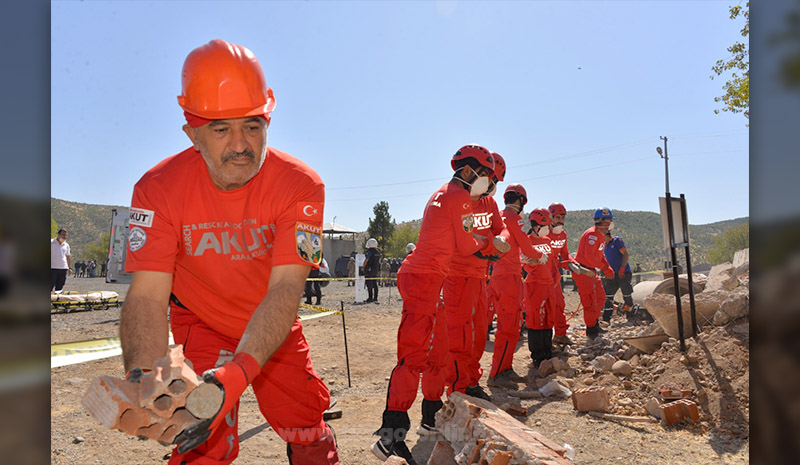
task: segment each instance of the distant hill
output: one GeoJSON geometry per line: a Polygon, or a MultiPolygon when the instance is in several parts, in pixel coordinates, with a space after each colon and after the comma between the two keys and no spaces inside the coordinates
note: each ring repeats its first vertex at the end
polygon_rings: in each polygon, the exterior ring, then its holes
{"type": "Polygon", "coordinates": [[[73,263],[83,259],[82,254],[86,245],[98,241],[106,233],[110,233],[111,211],[115,208],[128,208],[124,206],[112,206],[80,203],[67,201],[51,197],[51,214],[59,228],[66,228],[69,234],[68,242],[70,245],[73,263]]]}
{"type": "MultiPolygon", "coordinates": [[[[615,226],[614,234],[622,237],[629,251],[631,264],[640,263],[644,271],[661,270],[668,253],[663,247],[660,215],[654,212],[614,210],[615,226]]],[[[111,209],[127,207],[79,203],[51,198],[51,213],[59,227],[65,227],[70,233],[69,243],[72,249],[73,261],[81,260],[81,255],[85,246],[100,239],[102,235],[110,231],[111,209]]],[[[690,225],[691,254],[694,265],[707,263],[707,252],[713,246],[712,238],[731,228],[749,222],[749,218],[745,217],[702,225],[690,225]]],[[[577,242],[583,232],[593,224],[592,218],[593,210],[569,211],[566,223],[569,250],[573,252],[577,250],[577,242]]],[[[678,249],[679,261],[685,267],[683,250],[678,249]]],[[[422,220],[418,219],[407,222],[399,223],[398,226],[408,223],[420,224],[422,220]]]]}

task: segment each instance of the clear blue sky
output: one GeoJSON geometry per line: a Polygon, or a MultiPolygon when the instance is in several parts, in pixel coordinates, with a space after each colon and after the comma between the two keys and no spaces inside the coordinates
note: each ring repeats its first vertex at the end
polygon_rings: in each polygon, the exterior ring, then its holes
{"type": "Polygon", "coordinates": [[[428,197],[452,175],[448,160],[461,145],[476,142],[503,155],[510,169],[499,193],[511,182],[523,183],[530,197],[526,210],[559,201],[574,211],[605,206],[619,210],[659,211],[657,198],[664,195],[664,163],[654,149],[668,136],[670,191],[687,195],[690,224],[702,224],[749,215],[749,141],[747,121],[741,114],[713,114],[724,80],[709,80],[715,60],[728,57],[726,48],[739,39],[742,22],[728,19],[729,1],[607,2],[149,2],[53,1],[51,25],[51,196],[65,200],[108,205],[128,205],[135,181],[157,162],[190,146],[180,127],[185,122],[177,102],[183,58],[194,48],[218,37],[247,46],[259,59],[278,102],[269,131],[269,144],[304,160],[318,172],[327,185],[325,219],[365,231],[375,203],[386,199],[391,216],[399,222],[420,218],[428,197]]]}

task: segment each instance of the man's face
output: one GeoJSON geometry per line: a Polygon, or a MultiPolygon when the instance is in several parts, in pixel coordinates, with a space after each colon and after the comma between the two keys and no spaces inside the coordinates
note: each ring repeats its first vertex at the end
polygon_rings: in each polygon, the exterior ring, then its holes
{"type": "Polygon", "coordinates": [[[565,215],[561,214],[557,215],[553,215],[552,217],[553,225],[556,226],[560,225],[564,225],[565,219],[565,215]]]}
{"type": "Polygon", "coordinates": [[[611,219],[607,218],[602,218],[598,224],[597,222],[597,228],[602,231],[605,232],[609,227],[612,221],[611,219]]]}
{"type": "Polygon", "coordinates": [[[67,231],[61,231],[57,236],[58,240],[63,243],[64,242],[67,240],[68,235],[67,231]]]}
{"type": "Polygon", "coordinates": [[[267,147],[267,122],[262,116],[215,120],[197,128],[184,124],[183,129],[192,142],[195,149],[199,151],[207,165],[212,180],[216,187],[222,190],[233,190],[243,186],[256,175],[264,161],[267,147]]]}

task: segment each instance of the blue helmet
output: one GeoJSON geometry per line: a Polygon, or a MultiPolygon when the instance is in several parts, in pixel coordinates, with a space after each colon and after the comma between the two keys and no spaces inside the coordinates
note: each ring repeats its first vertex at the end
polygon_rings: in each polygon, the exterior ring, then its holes
{"type": "Polygon", "coordinates": [[[603,219],[609,219],[613,220],[614,218],[612,211],[609,208],[605,207],[604,208],[600,208],[596,210],[595,210],[593,218],[596,221],[603,219]]]}

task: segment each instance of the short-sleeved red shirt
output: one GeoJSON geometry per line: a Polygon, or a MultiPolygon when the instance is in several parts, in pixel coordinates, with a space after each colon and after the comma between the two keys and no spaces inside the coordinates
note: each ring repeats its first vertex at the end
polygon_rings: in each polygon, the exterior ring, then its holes
{"type": "Polygon", "coordinates": [[[533,282],[549,284],[553,283],[552,267],[549,265],[549,261],[554,259],[550,246],[550,240],[548,236],[540,238],[532,234],[527,237],[535,250],[548,255],[548,259],[548,263],[536,265],[523,265],[528,274],[525,279],[526,282],[533,282]]]}
{"type": "Polygon", "coordinates": [[[398,273],[436,274],[443,278],[448,274],[452,258],[455,254],[464,255],[472,254],[480,249],[480,244],[472,237],[473,225],[473,217],[472,202],[468,191],[451,181],[440,188],[429,200],[424,211],[419,237],[414,252],[406,257],[398,273]]]}
{"type": "Polygon", "coordinates": [[[531,258],[540,258],[542,253],[534,249],[529,239],[522,229],[524,223],[521,216],[512,208],[507,207],[501,212],[506,230],[503,236],[506,237],[511,248],[508,252],[502,255],[500,259],[493,265],[492,275],[508,274],[519,275],[522,268],[520,257],[520,252],[531,258]]]}
{"type": "MultiPolygon", "coordinates": [[[[473,214],[473,232],[481,236],[489,238],[500,235],[504,228],[503,220],[494,198],[486,196],[479,199],[478,201],[472,202],[473,214]]],[[[472,254],[466,255],[456,254],[452,259],[448,276],[452,276],[486,278],[488,271],[489,260],[479,258],[472,254]]]]}
{"type": "Polygon", "coordinates": [[[604,233],[598,232],[595,225],[584,232],[579,242],[575,259],[578,263],[591,268],[597,268],[603,270],[610,268],[603,252],[605,246],[604,237],[604,233]]]}
{"type": "Polygon", "coordinates": [[[146,173],[135,185],[130,212],[130,226],[126,272],[146,270],[174,273],[172,293],[191,311],[213,329],[229,337],[240,338],[254,310],[266,295],[272,266],[291,264],[317,265],[321,259],[324,185],[316,172],[295,157],[269,147],[264,162],[258,173],[242,188],[224,192],[214,186],[206,165],[199,152],[190,148],[163,161],[146,173]]]}
{"type": "Polygon", "coordinates": [[[555,279],[560,279],[560,274],[559,267],[566,269],[569,269],[566,264],[561,264],[562,261],[569,260],[570,258],[568,250],[567,238],[567,234],[565,230],[557,234],[551,231],[549,235],[552,254],[548,262],[551,264],[555,279]]]}

